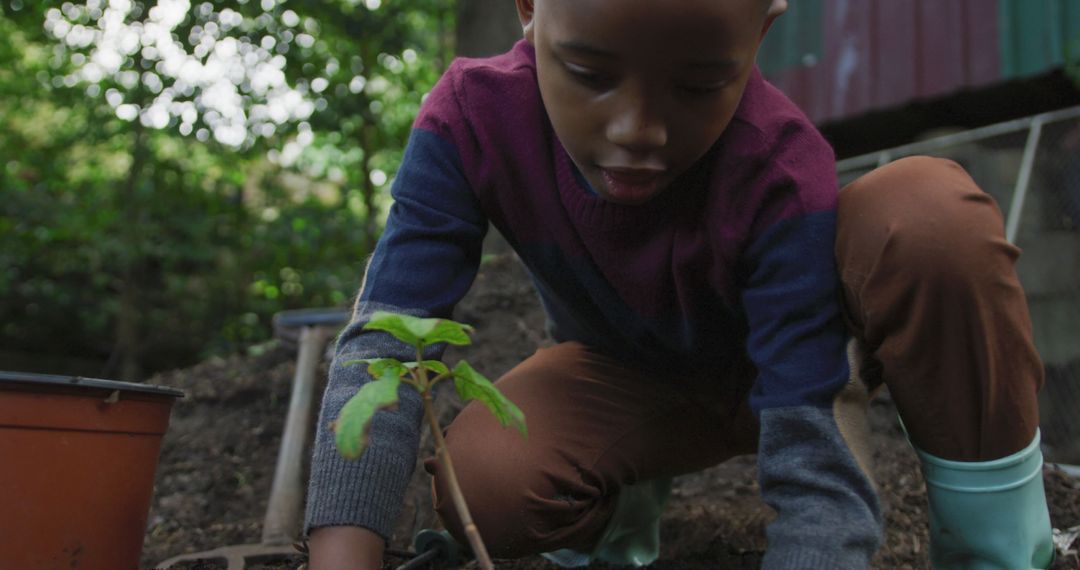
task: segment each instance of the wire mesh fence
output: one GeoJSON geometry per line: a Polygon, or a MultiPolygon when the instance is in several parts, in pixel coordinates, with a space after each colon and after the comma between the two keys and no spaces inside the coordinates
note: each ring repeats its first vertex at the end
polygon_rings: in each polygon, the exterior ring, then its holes
{"type": "Polygon", "coordinates": [[[1006,218],[1006,236],[1024,251],[1016,267],[1026,293],[1033,324],[1035,342],[1045,367],[1046,383],[1040,396],[1042,436],[1046,458],[1052,462],[1080,464],[1080,106],[972,130],[933,133],[937,136],[919,142],[841,161],[837,166],[841,186],[877,167],[907,155],[929,155],[953,159],[965,167],[982,189],[994,197],[1006,218]]]}

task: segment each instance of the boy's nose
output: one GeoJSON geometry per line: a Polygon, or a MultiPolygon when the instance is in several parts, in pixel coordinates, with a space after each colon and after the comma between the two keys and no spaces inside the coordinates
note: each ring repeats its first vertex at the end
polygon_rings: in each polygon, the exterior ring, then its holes
{"type": "Polygon", "coordinates": [[[662,147],[666,145],[668,136],[667,127],[662,117],[651,111],[645,103],[639,101],[628,105],[621,109],[608,121],[606,132],[607,139],[612,143],[630,150],[648,150],[662,147]]]}

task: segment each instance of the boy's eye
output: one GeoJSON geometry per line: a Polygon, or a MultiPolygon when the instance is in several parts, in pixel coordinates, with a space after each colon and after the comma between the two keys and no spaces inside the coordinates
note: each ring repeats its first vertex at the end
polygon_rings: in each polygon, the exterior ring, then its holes
{"type": "Polygon", "coordinates": [[[723,79],[723,81],[703,82],[705,83],[697,82],[683,83],[677,84],[677,88],[690,95],[706,95],[713,94],[723,89],[729,82],[723,79]]]}
{"type": "Polygon", "coordinates": [[[614,77],[606,73],[582,65],[566,62],[564,62],[564,68],[574,80],[590,88],[598,89],[610,86],[614,81],[614,77]]]}

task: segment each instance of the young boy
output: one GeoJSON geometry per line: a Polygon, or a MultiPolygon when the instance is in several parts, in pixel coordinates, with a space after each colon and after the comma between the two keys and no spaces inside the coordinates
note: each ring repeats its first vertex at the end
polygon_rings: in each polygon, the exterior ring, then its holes
{"type": "MultiPolygon", "coordinates": [[[[447,439],[470,510],[492,557],[541,554],[566,567],[597,560],[646,565],[658,555],[657,521],[674,477],[756,451],[763,497],[779,514],[769,528],[764,568],[866,568],[880,541],[882,519],[862,438],[868,390],[887,383],[929,481],[934,564],[939,568],[1046,568],[1051,557],[1049,521],[1042,486],[1035,395],[1043,380],[1023,296],[1013,268],[1018,251],[1004,240],[998,208],[954,163],[924,157],[898,161],[860,179],[837,195],[832,150],[795,106],[762,79],[753,61],[770,23],[787,8],[784,0],[516,0],[526,39],[500,57],[454,63],[423,105],[393,189],[395,203],[364,280],[353,321],[341,336],[322,411],[309,492],[310,568],[377,568],[415,461],[422,410],[416,394],[402,390],[399,410],[376,416],[369,448],[357,463],[339,459],[326,426],[368,377],[362,367],[341,367],[344,360],[381,356],[413,359],[406,346],[360,328],[375,309],[447,317],[474,279],[488,222],[499,228],[528,268],[546,310],[555,346],[538,352],[500,379],[500,389],[526,413],[530,434],[526,441],[471,405],[448,428],[447,439]]],[[[438,466],[430,461],[438,510],[451,531],[464,542],[438,466]]]]}

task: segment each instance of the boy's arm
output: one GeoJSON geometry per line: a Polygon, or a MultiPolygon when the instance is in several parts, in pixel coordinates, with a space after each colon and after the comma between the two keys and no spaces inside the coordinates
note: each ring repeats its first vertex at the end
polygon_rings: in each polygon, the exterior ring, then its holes
{"type": "Polygon", "coordinates": [[[346,526],[319,527],[312,531],[309,543],[309,556],[307,566],[308,570],[332,570],[347,568],[355,570],[381,569],[385,547],[383,538],[366,528],[346,526]]]}
{"type": "MultiPolygon", "coordinates": [[[[309,486],[305,533],[314,529],[347,526],[367,528],[385,539],[390,536],[416,461],[422,415],[421,397],[412,390],[401,390],[398,409],[377,413],[371,425],[369,447],[357,461],[346,461],[337,453],[330,425],[345,404],[370,378],[364,365],[343,366],[348,360],[388,356],[409,362],[416,359],[415,349],[384,333],[361,330],[376,310],[387,310],[421,316],[449,317],[453,308],[469,288],[475,276],[487,223],[464,177],[455,147],[446,138],[424,128],[414,128],[392,191],[394,201],[383,234],[368,267],[351,323],[340,334],[318,422],[309,486]]],[[[432,346],[423,357],[441,358],[443,346],[432,346]]]]}
{"type": "Polygon", "coordinates": [[[750,400],[760,419],[759,476],[764,500],[780,515],[767,529],[768,547],[762,568],[866,568],[880,543],[881,514],[873,484],[856,459],[837,421],[837,399],[850,377],[845,347],[846,334],[841,314],[839,285],[834,260],[835,211],[827,208],[774,223],[753,241],[743,257],[747,280],[742,297],[750,328],[748,350],[760,372],[750,400]]]}

